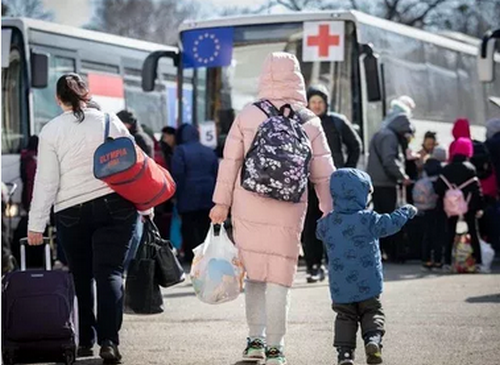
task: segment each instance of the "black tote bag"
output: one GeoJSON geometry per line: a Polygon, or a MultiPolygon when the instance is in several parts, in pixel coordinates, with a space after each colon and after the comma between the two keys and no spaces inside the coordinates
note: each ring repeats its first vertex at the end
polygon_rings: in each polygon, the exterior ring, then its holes
{"type": "Polygon", "coordinates": [[[135,258],[130,263],[127,275],[125,289],[125,312],[136,314],[157,314],[163,312],[163,300],[160,288],[157,283],[155,276],[156,261],[154,257],[155,249],[149,243],[148,239],[149,235],[145,231],[143,235],[135,258]]]}
{"type": "Polygon", "coordinates": [[[145,222],[144,231],[148,236],[148,241],[154,251],[155,267],[155,278],[158,285],[166,288],[184,281],[185,279],[185,274],[182,267],[177,258],[172,245],[171,242],[162,238],[157,227],[151,219],[147,218],[145,222]]]}

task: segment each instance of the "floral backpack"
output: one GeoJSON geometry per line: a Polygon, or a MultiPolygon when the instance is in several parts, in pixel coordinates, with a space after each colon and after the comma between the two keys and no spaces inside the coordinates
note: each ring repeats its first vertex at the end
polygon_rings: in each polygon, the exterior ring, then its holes
{"type": "Polygon", "coordinates": [[[259,127],[252,144],[246,155],[241,173],[241,184],[244,189],[276,200],[291,202],[295,203],[299,202],[308,185],[310,162],[312,158],[312,150],[310,142],[302,125],[316,116],[307,109],[295,112],[288,103],[284,105],[278,110],[269,100],[261,100],[253,104],[266,114],[267,118],[259,127]]]}

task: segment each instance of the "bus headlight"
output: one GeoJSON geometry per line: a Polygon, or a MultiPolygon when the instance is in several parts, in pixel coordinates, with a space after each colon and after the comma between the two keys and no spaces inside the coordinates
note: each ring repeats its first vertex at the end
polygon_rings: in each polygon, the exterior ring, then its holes
{"type": "Polygon", "coordinates": [[[15,217],[19,215],[19,205],[17,204],[8,205],[5,211],[5,216],[9,218],[11,218],[15,217]]]}

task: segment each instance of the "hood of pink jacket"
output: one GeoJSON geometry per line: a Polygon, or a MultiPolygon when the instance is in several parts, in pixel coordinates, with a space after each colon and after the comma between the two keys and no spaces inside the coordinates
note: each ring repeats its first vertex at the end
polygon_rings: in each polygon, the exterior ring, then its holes
{"type": "Polygon", "coordinates": [[[299,63],[297,59],[293,54],[282,52],[274,52],[267,56],[264,62],[259,81],[259,99],[278,100],[283,100],[291,104],[298,104],[303,107],[307,106],[307,102],[304,79],[301,73],[299,63]]]}
{"type": "Polygon", "coordinates": [[[455,140],[462,137],[471,139],[470,127],[470,123],[468,119],[466,118],[458,118],[455,123],[452,130],[452,133],[455,140]]]}

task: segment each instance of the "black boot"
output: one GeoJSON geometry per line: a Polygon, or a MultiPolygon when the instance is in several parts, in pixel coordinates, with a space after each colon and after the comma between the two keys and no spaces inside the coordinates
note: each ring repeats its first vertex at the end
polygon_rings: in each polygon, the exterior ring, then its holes
{"type": "Polygon", "coordinates": [[[338,365],[354,365],[354,348],[341,347],[337,348],[338,354],[338,365]]]}
{"type": "Polygon", "coordinates": [[[380,364],[383,362],[382,357],[382,337],[381,333],[377,332],[367,334],[364,338],[366,358],[367,364],[380,364]]]}
{"type": "Polygon", "coordinates": [[[122,357],[120,353],[116,344],[111,341],[107,340],[104,340],[101,346],[100,355],[100,356],[103,360],[104,365],[105,364],[120,364],[121,362],[122,357]]]}

